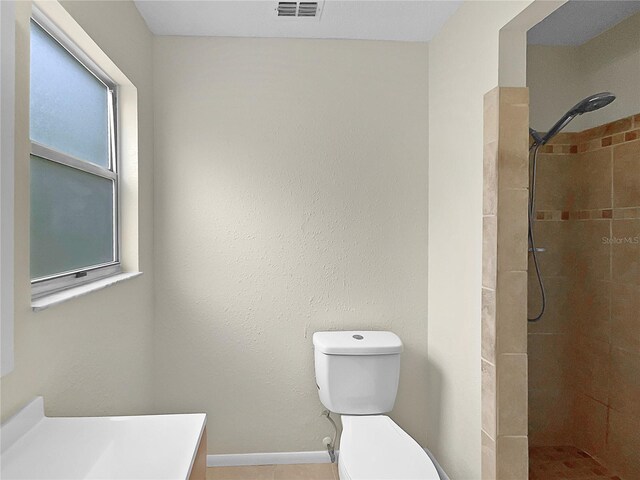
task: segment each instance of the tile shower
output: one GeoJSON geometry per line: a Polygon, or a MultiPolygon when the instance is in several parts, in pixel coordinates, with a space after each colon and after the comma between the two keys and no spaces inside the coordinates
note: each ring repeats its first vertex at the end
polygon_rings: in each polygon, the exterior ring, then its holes
{"type": "MultiPolygon", "coordinates": [[[[628,480],[640,478],[640,316],[640,114],[580,132],[560,134],[539,154],[535,230],[537,247],[546,249],[538,255],[548,298],[547,311],[541,321],[528,325],[529,401],[529,441],[533,478],[553,478],[554,473],[548,471],[541,477],[537,467],[551,468],[557,458],[574,455],[572,459],[556,462],[560,468],[568,469],[567,464],[584,466],[586,473],[573,475],[558,471],[557,478],[618,478],[628,480]],[[583,454],[594,458],[592,465],[586,460],[583,454]]],[[[540,294],[534,270],[529,264],[528,299],[530,312],[539,311],[540,294]]]]}

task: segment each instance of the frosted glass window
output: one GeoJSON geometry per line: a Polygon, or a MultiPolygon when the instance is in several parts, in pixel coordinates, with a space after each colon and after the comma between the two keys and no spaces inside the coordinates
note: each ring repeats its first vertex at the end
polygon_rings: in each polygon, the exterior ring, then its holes
{"type": "Polygon", "coordinates": [[[118,217],[118,158],[111,146],[116,144],[114,114],[116,102],[116,87],[100,68],[46,18],[35,13],[31,22],[30,95],[30,135],[31,139],[30,182],[31,213],[30,220],[30,271],[34,298],[120,272],[118,217]]]}
{"type": "Polygon", "coordinates": [[[112,180],[31,155],[31,278],[39,278],[90,266],[114,261],[114,212],[113,208],[114,184],[112,180]]]}
{"type": "Polygon", "coordinates": [[[53,38],[32,20],[31,25],[30,119],[31,140],[66,154],[104,167],[109,168],[109,114],[108,109],[109,89],[53,38]]]}

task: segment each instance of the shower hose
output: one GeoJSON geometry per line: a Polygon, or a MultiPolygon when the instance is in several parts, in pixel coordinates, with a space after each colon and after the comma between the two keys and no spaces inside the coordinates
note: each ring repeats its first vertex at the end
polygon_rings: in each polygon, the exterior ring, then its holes
{"type": "Polygon", "coordinates": [[[528,317],[528,322],[536,322],[542,318],[546,308],[546,293],[537,256],[538,251],[535,246],[534,227],[535,204],[536,188],[537,162],[538,151],[541,146],[536,142],[530,147],[531,163],[531,173],[528,218],[528,235],[529,251],[531,254],[536,274],[541,296],[541,306],[538,314],[533,317],[528,317]]]}

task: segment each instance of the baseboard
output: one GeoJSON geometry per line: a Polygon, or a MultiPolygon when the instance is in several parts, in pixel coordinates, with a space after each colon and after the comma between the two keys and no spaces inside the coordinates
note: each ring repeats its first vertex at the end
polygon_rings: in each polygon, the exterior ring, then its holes
{"type": "Polygon", "coordinates": [[[207,467],[226,466],[243,466],[264,465],[287,464],[305,464],[330,463],[330,458],[327,451],[313,451],[309,452],[284,452],[262,453],[238,454],[207,455],[207,467]]]}
{"type": "MultiPolygon", "coordinates": [[[[228,467],[239,466],[273,465],[280,464],[309,464],[330,463],[330,459],[327,451],[312,451],[310,452],[282,452],[266,453],[232,454],[207,455],[207,467],[230,466],[228,467]]],[[[428,449],[423,448],[433,462],[437,470],[441,480],[449,480],[449,478],[433,455],[428,449]]],[[[339,451],[336,451],[336,459],[339,455],[339,451]]]]}

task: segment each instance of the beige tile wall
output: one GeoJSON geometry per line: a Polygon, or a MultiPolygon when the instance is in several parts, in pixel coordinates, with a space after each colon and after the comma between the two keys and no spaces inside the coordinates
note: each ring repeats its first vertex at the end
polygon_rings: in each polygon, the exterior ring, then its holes
{"type": "MultiPolygon", "coordinates": [[[[529,438],[532,445],[575,445],[596,457],[607,467],[625,479],[640,478],[640,313],[640,157],[640,114],[577,133],[559,134],[539,157],[536,234],[537,246],[547,250],[539,256],[548,298],[547,312],[539,323],[529,324],[529,438]]],[[[528,289],[530,313],[537,310],[540,298],[536,279],[530,264],[528,289]]]]}
{"type": "Polygon", "coordinates": [[[528,478],[527,401],[527,347],[526,314],[527,279],[527,228],[526,219],[528,191],[528,90],[524,88],[496,88],[485,95],[483,239],[482,336],[482,479],[516,480],[528,478]]]}

